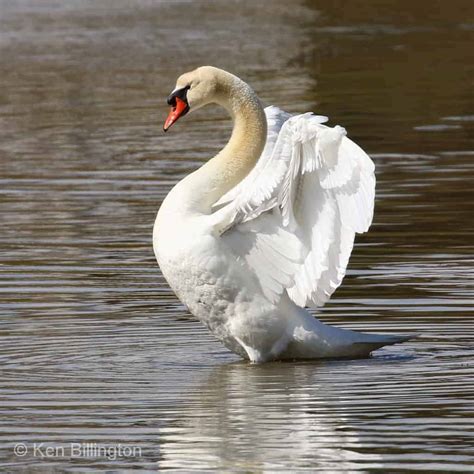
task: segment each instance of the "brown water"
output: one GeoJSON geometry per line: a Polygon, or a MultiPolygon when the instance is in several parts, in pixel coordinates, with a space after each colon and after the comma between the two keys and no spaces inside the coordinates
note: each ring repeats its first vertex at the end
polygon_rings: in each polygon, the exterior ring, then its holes
{"type": "Polygon", "coordinates": [[[474,472],[473,272],[473,75],[474,5],[472,1],[269,1],[59,1],[0,1],[0,467],[6,472],[83,472],[139,470],[282,472],[382,472],[419,471],[474,472]],[[319,316],[326,322],[348,328],[389,333],[420,333],[419,340],[375,352],[368,360],[248,365],[226,350],[184,310],[164,281],[152,255],[151,234],[155,213],[171,186],[221,148],[229,134],[229,122],[221,110],[208,108],[186,118],[165,136],[160,127],[166,113],[165,99],[179,74],[201,64],[212,64],[232,71],[249,81],[264,100],[293,112],[314,110],[345,126],[376,162],[378,183],[375,221],[370,233],[358,239],[345,282],[319,316]],[[121,444],[142,449],[131,456],[70,456],[69,443],[87,443],[111,447],[121,444]],[[33,450],[34,442],[57,449],[49,457],[33,450]],[[26,456],[14,455],[15,443],[26,443],[26,456]]]}

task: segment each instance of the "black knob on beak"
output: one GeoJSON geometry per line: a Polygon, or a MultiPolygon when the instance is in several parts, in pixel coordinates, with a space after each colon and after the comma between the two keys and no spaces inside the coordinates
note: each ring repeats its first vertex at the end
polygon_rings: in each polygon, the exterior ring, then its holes
{"type": "Polygon", "coordinates": [[[167,100],[168,105],[175,107],[176,105],[176,99],[177,97],[187,104],[187,92],[190,88],[190,86],[189,85],[182,88],[176,90],[171,94],[170,95],[167,100]]]}

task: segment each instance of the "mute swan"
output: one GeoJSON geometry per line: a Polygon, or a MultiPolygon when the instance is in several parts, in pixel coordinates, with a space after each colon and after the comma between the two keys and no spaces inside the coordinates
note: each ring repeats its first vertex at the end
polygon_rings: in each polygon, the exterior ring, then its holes
{"type": "Polygon", "coordinates": [[[366,153],[347,137],[344,129],[339,126],[332,128],[323,125],[327,118],[309,113],[293,116],[273,106],[263,109],[258,97],[249,85],[230,73],[210,66],[204,66],[180,76],[168,100],[171,110],[164,124],[164,131],[188,112],[211,103],[222,105],[233,117],[233,130],[229,142],[217,155],[178,183],[169,193],[159,209],[153,232],[154,251],[163,275],[178,297],[189,309],[228,349],[253,362],[283,359],[304,359],[338,357],[363,357],[382,346],[407,341],[409,337],[360,333],[324,325],[303,307],[323,305],[342,281],[353,245],[355,233],[366,232],[372,221],[375,188],[374,165],[366,153]]]}

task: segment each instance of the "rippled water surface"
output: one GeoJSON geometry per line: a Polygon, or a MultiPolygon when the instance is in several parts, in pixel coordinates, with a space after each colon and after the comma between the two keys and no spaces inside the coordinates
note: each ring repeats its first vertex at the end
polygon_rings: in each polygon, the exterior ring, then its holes
{"type": "Polygon", "coordinates": [[[417,471],[472,472],[474,468],[473,263],[474,108],[472,102],[474,5],[471,1],[270,1],[64,1],[4,0],[0,2],[0,467],[6,472],[77,472],[139,470],[282,472],[382,472],[417,471]],[[226,350],[183,308],[164,281],[152,255],[151,234],[156,210],[172,185],[219,150],[228,138],[230,125],[223,110],[208,108],[187,117],[166,136],[161,132],[166,97],[179,74],[204,63],[231,70],[251,83],[264,101],[294,112],[316,111],[343,125],[375,160],[378,180],[375,221],[369,233],[358,238],[346,280],[319,317],[330,324],[367,331],[421,334],[415,341],[381,350],[368,360],[248,365],[226,350]],[[142,450],[134,456],[69,456],[67,445],[87,442],[108,446],[127,445],[142,450]],[[34,443],[66,448],[66,453],[43,457],[32,450],[34,443]],[[15,443],[25,443],[28,452],[23,457],[13,453],[15,443]]]}

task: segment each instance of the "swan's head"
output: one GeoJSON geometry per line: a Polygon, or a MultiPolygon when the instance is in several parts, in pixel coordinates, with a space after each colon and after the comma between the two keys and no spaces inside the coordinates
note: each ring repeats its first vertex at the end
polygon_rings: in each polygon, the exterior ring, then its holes
{"type": "Polygon", "coordinates": [[[163,128],[165,132],[181,117],[191,110],[195,110],[207,104],[214,102],[219,102],[219,97],[223,91],[228,78],[227,76],[234,77],[230,74],[217,68],[209,66],[203,66],[182,75],[178,78],[175,88],[169,96],[167,101],[171,108],[163,128]]]}

